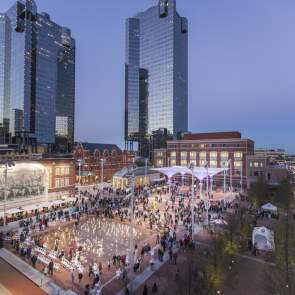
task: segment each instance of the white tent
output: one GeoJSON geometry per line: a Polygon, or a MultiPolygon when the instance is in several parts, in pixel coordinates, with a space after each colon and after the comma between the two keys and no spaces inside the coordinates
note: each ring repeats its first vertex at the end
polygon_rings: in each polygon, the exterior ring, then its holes
{"type": "Polygon", "coordinates": [[[21,208],[13,208],[8,210],[7,210],[6,214],[8,215],[17,214],[25,211],[21,208]]]}
{"type": "Polygon", "coordinates": [[[252,238],[252,244],[255,245],[256,249],[260,250],[269,251],[273,251],[275,247],[274,240],[274,232],[265,227],[256,227],[253,229],[252,238]]]}
{"type": "Polygon", "coordinates": [[[264,205],[260,208],[264,211],[272,212],[276,213],[277,211],[277,207],[270,203],[268,203],[264,205]]]}

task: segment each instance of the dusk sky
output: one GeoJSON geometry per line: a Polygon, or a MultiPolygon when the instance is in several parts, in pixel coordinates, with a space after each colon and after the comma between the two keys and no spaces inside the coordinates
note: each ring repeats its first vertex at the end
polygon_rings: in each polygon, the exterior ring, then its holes
{"type": "MultiPolygon", "coordinates": [[[[255,140],[256,147],[273,148],[283,148],[290,152],[295,152],[295,0],[177,0],[178,12],[189,19],[189,130],[195,132],[202,132],[236,130],[241,131],[244,136],[255,140]]],[[[158,0],[118,0],[114,1],[98,0],[37,0],[38,12],[47,11],[53,21],[70,28],[77,44],[76,69],[76,140],[117,144],[123,147],[124,107],[124,65],[125,43],[125,19],[156,4],[158,0]]],[[[0,0],[0,11],[4,13],[15,1],[13,0],[0,0]]]]}

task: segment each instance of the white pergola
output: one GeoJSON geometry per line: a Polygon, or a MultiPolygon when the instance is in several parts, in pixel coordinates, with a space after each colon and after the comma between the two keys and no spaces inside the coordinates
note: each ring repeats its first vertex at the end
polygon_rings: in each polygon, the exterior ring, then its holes
{"type": "Polygon", "coordinates": [[[230,168],[224,168],[202,167],[194,167],[189,168],[184,166],[171,166],[173,167],[154,168],[153,170],[157,171],[165,175],[168,179],[169,189],[169,194],[171,191],[171,178],[177,174],[181,174],[183,179],[185,174],[188,174],[192,176],[192,196],[191,201],[192,207],[191,205],[192,214],[191,212],[192,220],[192,233],[194,233],[194,209],[193,201],[194,199],[194,176],[199,180],[199,185],[200,197],[205,200],[205,208],[207,212],[207,225],[208,223],[208,211],[210,206],[209,197],[209,177],[210,179],[211,186],[210,190],[212,194],[212,189],[213,177],[223,172],[224,174],[230,168]],[[207,183],[206,187],[207,191],[206,198],[203,198],[203,180],[206,179],[207,183]]]}
{"type": "Polygon", "coordinates": [[[198,179],[200,183],[200,194],[202,194],[202,186],[203,184],[202,182],[205,178],[207,181],[207,192],[208,190],[208,182],[210,177],[211,183],[211,192],[212,190],[212,183],[213,177],[221,173],[229,170],[229,168],[224,168],[202,167],[194,167],[190,169],[190,168],[183,166],[173,166],[171,167],[156,168],[152,169],[155,170],[167,176],[168,180],[169,186],[170,187],[172,177],[178,174],[180,174],[183,176],[186,174],[192,175],[198,179]]]}

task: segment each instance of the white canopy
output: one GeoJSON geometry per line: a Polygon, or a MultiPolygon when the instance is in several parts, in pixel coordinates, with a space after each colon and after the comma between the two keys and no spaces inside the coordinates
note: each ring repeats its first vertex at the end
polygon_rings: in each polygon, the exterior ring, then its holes
{"type": "Polygon", "coordinates": [[[277,212],[277,207],[270,203],[268,203],[266,204],[261,207],[263,211],[276,212],[277,212]]]}
{"type": "MultiPolygon", "coordinates": [[[[226,170],[228,170],[228,168],[217,168],[207,167],[209,168],[203,167],[194,167],[193,170],[193,175],[201,181],[207,177],[207,175],[211,178],[220,173],[226,170]]],[[[153,170],[157,171],[165,175],[169,178],[170,178],[177,174],[183,174],[181,175],[188,174],[192,175],[192,170],[187,167],[183,166],[171,166],[173,167],[154,168],[153,170]]]]}
{"type": "Polygon", "coordinates": [[[260,250],[269,251],[273,251],[275,247],[274,240],[274,232],[265,227],[256,227],[253,229],[252,238],[252,242],[256,249],[260,250]]]}
{"type": "Polygon", "coordinates": [[[24,206],[23,209],[25,211],[32,211],[40,208],[40,205],[38,204],[34,205],[32,205],[24,206]]]}
{"type": "Polygon", "coordinates": [[[8,215],[21,213],[21,212],[25,211],[21,208],[14,208],[7,210],[6,214],[8,215]]]}

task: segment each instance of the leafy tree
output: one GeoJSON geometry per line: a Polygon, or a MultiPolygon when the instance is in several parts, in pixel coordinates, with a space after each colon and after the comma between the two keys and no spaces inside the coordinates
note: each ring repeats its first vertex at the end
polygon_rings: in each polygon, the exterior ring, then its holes
{"type": "Polygon", "coordinates": [[[292,185],[289,181],[288,179],[283,181],[282,181],[279,186],[275,195],[274,200],[275,204],[276,204],[281,208],[283,209],[285,213],[289,213],[292,208],[294,205],[294,196],[293,189],[294,189],[292,185]]]}
{"type": "Polygon", "coordinates": [[[269,200],[269,186],[263,178],[259,178],[258,181],[252,184],[248,192],[248,197],[254,207],[258,207],[264,203],[265,202],[269,200]]]}
{"type": "Polygon", "coordinates": [[[289,181],[285,180],[280,185],[275,196],[275,201],[283,210],[284,214],[280,219],[275,231],[275,262],[276,266],[273,270],[266,273],[270,287],[273,291],[269,290],[270,294],[286,295],[290,295],[295,293],[295,244],[295,222],[291,210],[294,206],[294,197],[293,188],[289,181]]]}

